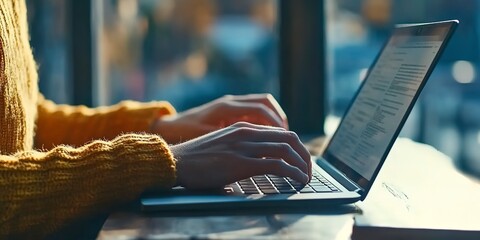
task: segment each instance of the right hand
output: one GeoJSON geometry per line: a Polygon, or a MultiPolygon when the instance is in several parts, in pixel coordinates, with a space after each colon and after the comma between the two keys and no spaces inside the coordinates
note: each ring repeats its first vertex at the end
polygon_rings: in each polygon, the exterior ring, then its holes
{"type": "Polygon", "coordinates": [[[274,97],[270,94],[251,94],[237,96],[227,95],[205,104],[185,111],[180,113],[161,117],[153,121],[150,129],[154,133],[161,135],[168,143],[177,143],[195,138],[241,121],[256,124],[286,128],[288,128],[286,115],[274,97]]]}
{"type": "Polygon", "coordinates": [[[177,161],[177,185],[190,189],[199,189],[218,188],[237,181],[257,175],[270,174],[291,178],[303,183],[308,183],[311,178],[311,165],[310,154],[294,132],[288,131],[282,128],[257,125],[241,122],[174,146],[170,148],[177,161]]]}

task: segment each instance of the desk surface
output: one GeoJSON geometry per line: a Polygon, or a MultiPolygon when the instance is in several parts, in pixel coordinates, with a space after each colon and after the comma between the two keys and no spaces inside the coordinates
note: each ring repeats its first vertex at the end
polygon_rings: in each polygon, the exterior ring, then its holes
{"type": "MultiPolygon", "coordinates": [[[[166,239],[253,239],[350,239],[354,232],[353,238],[361,238],[373,235],[372,229],[388,230],[377,237],[385,236],[391,233],[400,234],[419,234],[419,232],[393,232],[388,229],[443,229],[470,230],[462,233],[467,233],[467,237],[480,235],[480,221],[477,220],[480,215],[480,183],[463,175],[455,169],[450,159],[430,146],[413,142],[407,139],[399,139],[395,144],[375,183],[365,201],[350,206],[331,209],[307,209],[272,212],[212,213],[176,216],[147,216],[135,211],[125,211],[114,213],[108,218],[99,234],[98,239],[137,239],[141,238],[166,239]]],[[[312,145],[316,150],[322,146],[315,140],[312,145]]],[[[438,234],[438,230],[432,230],[434,234],[438,234]]],[[[441,232],[439,236],[448,236],[441,232]]],[[[426,237],[439,235],[422,235],[426,237]]]]}

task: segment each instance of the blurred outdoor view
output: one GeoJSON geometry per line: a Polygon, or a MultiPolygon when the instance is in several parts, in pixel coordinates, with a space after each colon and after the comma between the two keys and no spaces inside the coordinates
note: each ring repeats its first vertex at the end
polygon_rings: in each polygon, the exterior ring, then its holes
{"type": "Polygon", "coordinates": [[[99,64],[98,73],[98,103],[103,104],[115,103],[123,99],[149,100],[160,99],[168,100],[180,111],[214,99],[227,94],[242,94],[254,92],[272,92],[275,96],[278,91],[277,63],[276,1],[268,0],[227,1],[217,0],[122,0],[118,1],[95,1],[95,11],[99,16],[99,30],[97,39],[99,64]]]}
{"type": "MultiPolygon", "coordinates": [[[[93,41],[96,49],[94,62],[96,71],[94,87],[95,104],[100,105],[112,104],[124,99],[147,100],[168,100],[180,111],[203,103],[226,94],[240,94],[256,92],[269,92],[278,97],[279,90],[278,77],[278,0],[97,0],[92,2],[95,29],[93,41]]],[[[326,128],[329,132],[343,113],[369,67],[395,23],[406,23],[458,19],[460,24],[453,38],[432,75],[401,135],[432,145],[453,158],[458,166],[480,176],[480,84],[478,75],[479,65],[480,0],[325,0],[326,10],[328,65],[328,88],[326,92],[330,112],[326,128]]],[[[34,53],[40,67],[40,86],[43,93],[49,98],[59,102],[69,103],[69,67],[64,60],[68,57],[64,0],[28,0],[29,15],[34,53]]]]}

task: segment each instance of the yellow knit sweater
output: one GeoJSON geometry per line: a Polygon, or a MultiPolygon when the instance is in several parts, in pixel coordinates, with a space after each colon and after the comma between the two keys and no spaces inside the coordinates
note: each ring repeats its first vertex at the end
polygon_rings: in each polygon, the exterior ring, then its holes
{"type": "Polygon", "coordinates": [[[21,0],[1,0],[0,5],[0,239],[35,238],[42,238],[54,232],[75,219],[100,211],[108,210],[113,206],[133,200],[144,190],[153,188],[170,187],[175,183],[175,162],[166,142],[156,135],[140,134],[132,133],[146,131],[155,117],[174,113],[174,109],[168,103],[162,102],[141,103],[131,102],[124,102],[115,106],[92,109],[84,107],[60,106],[43,99],[38,92],[36,67],[29,43],[25,1],[21,0]]]}

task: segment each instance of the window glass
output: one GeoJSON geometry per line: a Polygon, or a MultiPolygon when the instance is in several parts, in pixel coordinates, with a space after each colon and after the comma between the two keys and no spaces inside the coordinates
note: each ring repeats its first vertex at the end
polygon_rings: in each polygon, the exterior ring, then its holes
{"type": "Polygon", "coordinates": [[[28,18],[31,41],[31,45],[35,59],[39,68],[39,86],[40,90],[45,97],[59,103],[71,103],[71,94],[69,94],[70,84],[68,77],[69,72],[68,61],[66,22],[66,11],[67,9],[65,0],[27,0],[28,18]]]}
{"type": "Polygon", "coordinates": [[[147,100],[168,100],[180,111],[206,102],[226,94],[240,94],[258,92],[268,92],[278,95],[277,59],[276,0],[232,0],[228,1],[216,0],[103,0],[94,2],[95,19],[98,23],[96,41],[97,57],[96,104],[111,104],[124,99],[147,100]]]}
{"type": "Polygon", "coordinates": [[[342,115],[364,76],[394,24],[458,19],[460,24],[419,99],[401,135],[430,144],[454,159],[456,164],[464,170],[480,175],[480,84],[477,72],[479,60],[479,17],[480,1],[464,0],[455,1],[443,0],[367,0],[355,1],[342,0],[338,1],[327,1],[328,47],[330,65],[329,70],[329,100],[330,112],[326,127],[331,132],[342,115]]]}

